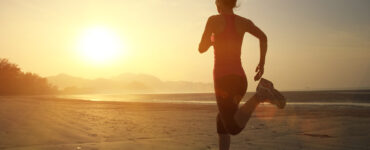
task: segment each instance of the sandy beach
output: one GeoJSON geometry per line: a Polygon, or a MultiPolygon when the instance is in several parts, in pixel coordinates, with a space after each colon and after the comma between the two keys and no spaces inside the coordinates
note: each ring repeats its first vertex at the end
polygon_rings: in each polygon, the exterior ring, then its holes
{"type": "MultiPolygon", "coordinates": [[[[71,150],[75,149],[86,150],[164,150],[197,150],[218,149],[215,122],[215,118],[217,110],[216,105],[210,104],[180,104],[158,103],[124,102],[102,102],[42,97],[0,97],[0,149],[13,150],[71,150]]],[[[232,137],[231,150],[248,149],[252,150],[263,149],[279,149],[283,150],[310,149],[344,149],[348,150],[359,149],[370,150],[370,111],[369,107],[355,106],[315,105],[288,105],[283,111],[269,105],[260,105],[257,109],[244,131],[239,135],[232,137]]]]}

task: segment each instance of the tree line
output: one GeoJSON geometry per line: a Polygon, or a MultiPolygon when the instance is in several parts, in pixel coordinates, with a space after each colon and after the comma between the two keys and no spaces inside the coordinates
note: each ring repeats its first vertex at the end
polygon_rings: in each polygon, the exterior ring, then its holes
{"type": "Polygon", "coordinates": [[[54,94],[58,92],[58,91],[57,87],[52,85],[48,83],[47,79],[40,76],[34,73],[26,72],[22,72],[18,65],[10,62],[6,59],[4,59],[0,58],[0,95],[31,95],[50,94],[54,94]]]}

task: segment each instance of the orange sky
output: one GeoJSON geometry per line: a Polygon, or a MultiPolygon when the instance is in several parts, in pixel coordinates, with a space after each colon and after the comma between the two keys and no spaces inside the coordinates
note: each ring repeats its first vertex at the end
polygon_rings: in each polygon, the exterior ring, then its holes
{"type": "MultiPolygon", "coordinates": [[[[203,56],[196,51],[207,17],[217,12],[213,0],[208,1],[190,0],[130,0],[126,1],[106,0],[76,0],[1,0],[0,5],[0,57],[7,58],[12,62],[17,63],[23,70],[37,73],[43,76],[48,76],[63,73],[86,78],[109,77],[127,72],[152,74],[163,80],[182,80],[208,82],[212,82],[213,56],[213,48],[203,56]],[[78,47],[85,30],[98,26],[107,29],[115,35],[123,46],[113,59],[104,63],[98,63],[90,60],[78,47]]],[[[272,80],[283,89],[289,90],[302,89],[334,89],[370,87],[370,50],[370,22],[368,18],[370,2],[361,0],[314,0],[305,2],[293,0],[239,0],[240,7],[236,9],[236,13],[251,19],[261,28],[265,31],[269,39],[269,46],[265,72],[265,77],[272,80]]],[[[254,68],[258,62],[259,53],[258,41],[247,34],[243,48],[242,57],[249,81],[250,88],[256,88],[252,80],[254,68]]]]}

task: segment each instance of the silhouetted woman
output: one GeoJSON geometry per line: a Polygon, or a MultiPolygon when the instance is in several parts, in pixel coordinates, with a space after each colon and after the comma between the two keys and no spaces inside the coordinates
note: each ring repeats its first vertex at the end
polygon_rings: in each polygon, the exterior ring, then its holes
{"type": "Polygon", "coordinates": [[[216,0],[216,4],[219,14],[209,17],[199,46],[199,52],[204,53],[213,45],[215,58],[213,77],[214,81],[215,93],[219,112],[217,116],[217,130],[219,137],[219,146],[221,150],[228,150],[230,145],[230,135],[238,135],[244,128],[254,110],[260,102],[267,101],[278,106],[279,108],[283,108],[285,105],[285,99],[273,86],[271,82],[262,78],[257,88],[257,93],[253,96],[244,104],[239,109],[239,104],[246,92],[247,86],[247,81],[245,73],[242,67],[240,56],[244,33],[247,32],[258,38],[260,42],[260,60],[256,70],[257,73],[253,80],[257,81],[262,77],[264,70],[265,59],[267,48],[267,36],[250,20],[234,14],[233,9],[236,5],[236,0],[216,0]]]}

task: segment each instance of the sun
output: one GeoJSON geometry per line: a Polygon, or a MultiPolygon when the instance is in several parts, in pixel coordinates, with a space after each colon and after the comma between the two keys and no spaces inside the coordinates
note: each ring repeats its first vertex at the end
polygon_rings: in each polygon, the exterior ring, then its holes
{"type": "Polygon", "coordinates": [[[83,33],[80,39],[78,46],[78,48],[81,53],[85,58],[94,63],[105,63],[110,62],[117,58],[123,51],[123,43],[119,36],[113,31],[108,28],[104,27],[90,27],[92,28],[87,28],[83,33]]]}

